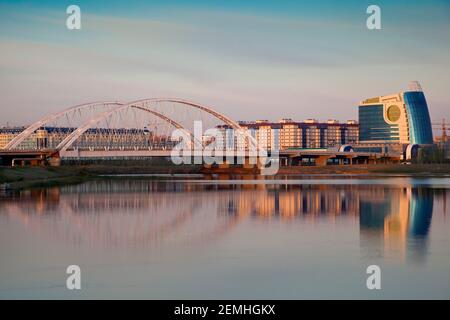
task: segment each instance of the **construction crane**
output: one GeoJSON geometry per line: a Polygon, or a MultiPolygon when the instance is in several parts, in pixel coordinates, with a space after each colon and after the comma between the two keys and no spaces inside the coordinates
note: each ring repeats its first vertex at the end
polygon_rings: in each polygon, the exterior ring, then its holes
{"type": "Polygon", "coordinates": [[[450,124],[445,122],[445,118],[443,118],[441,123],[432,123],[433,130],[441,130],[441,142],[445,143],[447,140],[447,131],[450,124]]]}

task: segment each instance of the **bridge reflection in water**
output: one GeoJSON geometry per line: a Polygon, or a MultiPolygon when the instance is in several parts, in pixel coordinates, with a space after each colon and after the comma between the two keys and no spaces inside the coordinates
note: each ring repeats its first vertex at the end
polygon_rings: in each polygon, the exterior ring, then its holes
{"type": "Polygon", "coordinates": [[[416,261],[422,261],[427,256],[428,236],[433,213],[433,205],[435,197],[446,200],[446,189],[433,189],[423,186],[344,184],[306,184],[244,183],[236,184],[199,181],[105,180],[85,183],[80,185],[60,187],[22,192],[12,197],[3,198],[0,202],[0,217],[18,221],[30,232],[75,246],[87,245],[97,247],[160,247],[167,245],[207,244],[225,236],[241,223],[251,220],[263,222],[312,224],[319,223],[349,223],[359,230],[362,253],[367,256],[378,256],[399,259],[410,257],[416,261]]]}

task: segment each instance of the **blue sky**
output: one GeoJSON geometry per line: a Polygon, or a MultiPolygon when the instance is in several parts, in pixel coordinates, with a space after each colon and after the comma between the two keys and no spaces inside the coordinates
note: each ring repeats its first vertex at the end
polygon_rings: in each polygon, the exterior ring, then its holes
{"type": "Polygon", "coordinates": [[[27,123],[50,112],[87,101],[108,100],[132,100],[140,98],[169,96],[189,99],[209,105],[233,118],[247,120],[263,118],[274,120],[285,117],[301,120],[306,118],[329,119],[357,119],[357,103],[365,98],[404,90],[410,80],[419,80],[425,90],[433,120],[437,121],[444,117],[450,118],[448,90],[450,81],[450,1],[444,1],[206,1],[0,1],[0,125],[27,123]],[[82,14],[82,30],[70,31],[65,28],[66,7],[71,4],[79,4],[82,14]],[[369,4],[379,4],[382,15],[382,30],[371,31],[366,28],[366,9],[369,4]]]}

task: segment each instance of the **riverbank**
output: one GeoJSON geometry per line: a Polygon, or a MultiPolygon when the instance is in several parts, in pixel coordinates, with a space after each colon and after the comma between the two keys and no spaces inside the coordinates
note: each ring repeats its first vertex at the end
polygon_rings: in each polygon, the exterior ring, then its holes
{"type": "Polygon", "coordinates": [[[396,174],[415,175],[413,176],[421,175],[425,176],[432,175],[450,175],[450,164],[375,164],[373,165],[354,165],[350,166],[346,165],[338,166],[331,166],[317,167],[313,166],[295,167],[281,167],[278,174],[355,174],[387,174],[385,175],[396,174]]]}
{"type": "Polygon", "coordinates": [[[165,165],[139,166],[126,166],[88,165],[68,166],[52,167],[0,167],[0,185],[7,184],[8,188],[15,189],[46,187],[60,185],[75,184],[90,180],[99,179],[103,179],[102,175],[118,175],[122,174],[126,175],[137,174],[177,174],[200,173],[201,166],[169,166],[165,165]]]}
{"type": "MultiPolygon", "coordinates": [[[[171,174],[197,174],[201,173],[220,174],[245,174],[250,173],[248,169],[238,168],[218,168],[209,172],[205,172],[201,166],[185,166],[153,165],[149,166],[141,165],[128,166],[110,165],[70,165],[57,167],[0,167],[0,184],[7,184],[9,188],[14,189],[45,187],[80,183],[88,180],[99,179],[105,179],[104,175],[134,175],[133,178],[139,178],[140,174],[144,175],[153,174],[167,174],[169,179],[171,174]]],[[[309,167],[305,166],[299,167],[281,167],[278,173],[280,175],[313,175],[317,174],[324,175],[368,175],[372,174],[383,175],[439,176],[450,175],[450,164],[433,164],[421,165],[417,164],[405,165],[368,165],[309,167]]],[[[145,179],[151,179],[152,177],[145,176],[145,179]]]]}
{"type": "Polygon", "coordinates": [[[12,189],[17,189],[39,187],[48,187],[56,185],[76,184],[82,182],[87,179],[94,176],[87,173],[82,168],[72,167],[0,167],[0,184],[5,184],[12,189]]]}

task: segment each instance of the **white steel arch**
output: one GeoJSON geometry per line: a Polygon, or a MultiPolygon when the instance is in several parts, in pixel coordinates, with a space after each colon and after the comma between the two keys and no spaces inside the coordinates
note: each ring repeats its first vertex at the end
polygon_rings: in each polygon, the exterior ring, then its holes
{"type": "Polygon", "coordinates": [[[100,106],[118,106],[124,104],[117,102],[92,102],[88,103],[82,104],[71,107],[59,112],[51,114],[39,120],[32,124],[23,131],[8,143],[3,149],[10,150],[17,148],[21,143],[38,129],[43,126],[47,123],[55,120],[71,112],[88,108],[94,108],[100,106]]]}
{"type": "Polygon", "coordinates": [[[105,112],[94,118],[88,121],[74,131],[63,140],[60,143],[56,148],[59,152],[65,152],[81,135],[104,119],[117,112],[121,110],[125,109],[129,107],[148,112],[160,118],[176,128],[182,131],[186,136],[190,138],[189,144],[193,140],[197,143],[202,143],[196,140],[191,132],[185,129],[181,124],[174,120],[156,111],[140,106],[134,105],[133,103],[129,103],[129,104],[117,106],[117,107],[110,111],[105,112]]]}
{"type": "Polygon", "coordinates": [[[176,128],[181,130],[186,134],[192,138],[193,138],[193,135],[181,125],[181,124],[174,120],[158,112],[139,106],[132,105],[131,107],[137,109],[142,110],[146,112],[148,112],[158,117],[167,122],[176,128]]]}
{"type": "MultiPolygon", "coordinates": [[[[154,114],[165,120],[164,118],[168,119],[170,124],[174,125],[176,122],[168,118],[153,110],[146,108],[145,107],[153,103],[162,102],[169,102],[176,103],[196,108],[206,112],[212,115],[218,119],[229,125],[234,129],[244,134],[255,149],[260,149],[254,137],[252,136],[235,121],[228,117],[220,113],[215,111],[209,107],[193,102],[187,100],[172,98],[150,98],[148,99],[142,99],[126,104],[122,104],[109,111],[105,112],[90,120],[78,128],[65,138],[57,147],[60,152],[64,152],[85,132],[99,123],[99,122],[115,113],[120,111],[129,107],[137,108],[154,114]]],[[[183,128],[181,125],[177,124],[181,130],[185,130],[188,135],[192,137],[191,133],[183,128]]],[[[194,142],[198,144],[198,141],[194,142]]]]}
{"type": "Polygon", "coordinates": [[[234,129],[241,130],[242,128],[237,122],[226,116],[214,110],[209,107],[193,102],[187,100],[172,98],[152,98],[150,99],[146,99],[138,100],[131,103],[136,105],[140,104],[144,106],[152,103],[165,102],[169,102],[176,103],[193,107],[199,109],[208,113],[212,115],[225,123],[229,125],[234,129]]]}

